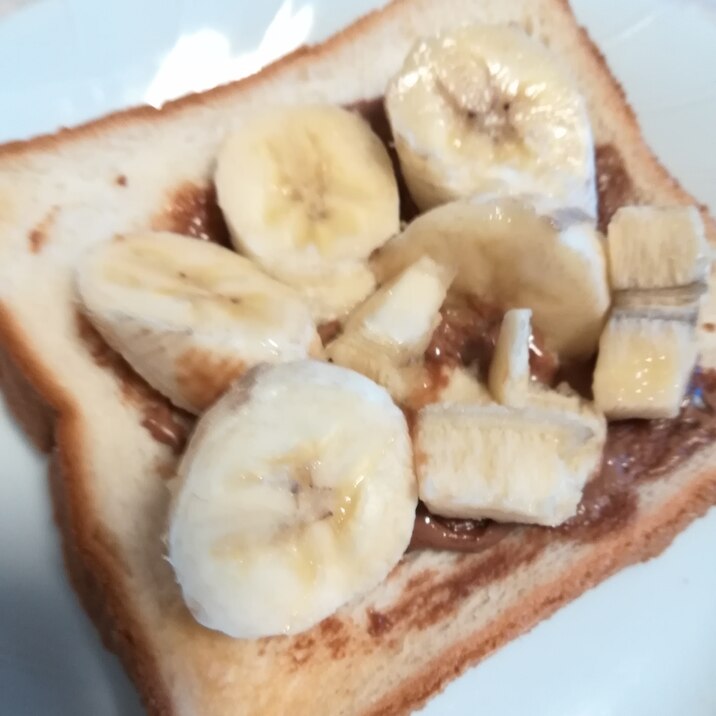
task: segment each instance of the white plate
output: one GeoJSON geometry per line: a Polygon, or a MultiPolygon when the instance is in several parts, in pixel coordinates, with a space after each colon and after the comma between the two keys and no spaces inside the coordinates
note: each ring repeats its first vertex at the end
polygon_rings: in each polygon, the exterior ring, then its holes
{"type": "MultiPolygon", "coordinates": [[[[259,3],[254,0],[0,0],[0,141],[18,138],[72,124],[129,104],[153,102],[252,71],[303,42],[320,39],[378,3],[374,0],[272,0],[259,3]]],[[[423,712],[430,716],[487,713],[497,716],[606,716],[628,714],[632,716],[716,715],[716,568],[716,510],[683,533],[663,556],[646,564],[627,569],[498,652],[434,699],[423,712]]],[[[138,716],[142,713],[136,696],[113,656],[105,652],[65,580],[45,482],[45,460],[33,452],[5,413],[0,417],[0,715],[58,714],[62,716],[138,716]]],[[[574,7],[625,86],[649,139],[668,167],[700,199],[716,210],[716,160],[712,146],[716,122],[716,3],[705,0],[575,0],[574,7]]]]}

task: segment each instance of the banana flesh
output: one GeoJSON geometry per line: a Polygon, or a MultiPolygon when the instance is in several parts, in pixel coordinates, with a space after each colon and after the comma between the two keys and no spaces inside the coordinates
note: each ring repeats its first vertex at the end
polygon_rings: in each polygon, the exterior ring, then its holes
{"type": "Polygon", "coordinates": [[[665,418],[678,416],[697,357],[697,344],[694,326],[679,319],[661,318],[656,311],[645,317],[615,314],[609,321],[601,338],[598,361],[594,376],[593,390],[596,404],[611,419],[638,418],[665,418]]]}
{"type": "Polygon", "coordinates": [[[611,419],[675,417],[679,413],[698,354],[696,329],[701,295],[705,292],[710,263],[710,252],[699,213],[694,207],[661,208],[651,207],[624,207],[615,214],[608,228],[607,247],[611,279],[614,290],[614,308],[600,340],[598,358],[593,381],[593,392],[597,406],[611,419]]]}
{"type": "Polygon", "coordinates": [[[530,381],[529,346],[531,335],[531,311],[527,309],[511,309],[505,313],[500,329],[488,375],[488,385],[493,396],[498,403],[517,408],[527,405],[530,381]]]}
{"type": "Polygon", "coordinates": [[[368,358],[374,354],[401,365],[405,364],[423,354],[439,321],[439,311],[453,277],[452,272],[442,267],[427,257],[422,257],[386,284],[350,315],[344,327],[343,334],[328,347],[328,355],[338,362],[343,358],[349,360],[350,353],[363,354],[368,358]]]}
{"type": "Polygon", "coordinates": [[[376,278],[365,261],[343,261],[334,264],[330,273],[326,273],[321,269],[315,272],[297,272],[291,267],[276,267],[273,272],[275,278],[294,289],[308,305],[317,324],[345,318],[356,306],[360,304],[374,292],[376,287],[376,278]]]}
{"type": "Polygon", "coordinates": [[[411,538],[417,498],[410,439],[404,416],[384,389],[355,372],[323,362],[306,361],[257,368],[231,388],[202,418],[180,464],[174,485],[168,536],[168,555],[186,602],[196,619],[205,626],[238,638],[255,638],[304,631],[380,583],[401,558],[411,538]]]}
{"type": "Polygon", "coordinates": [[[399,201],[397,183],[387,151],[366,122],[356,114],[334,106],[307,105],[264,109],[246,118],[238,130],[226,139],[219,153],[215,177],[218,201],[237,249],[257,262],[266,272],[306,293],[318,322],[342,317],[372,292],[374,285],[365,264],[368,255],[399,230],[399,201]]]}
{"type": "Polygon", "coordinates": [[[681,207],[627,206],[619,209],[613,217],[608,227],[607,248],[611,284],[614,291],[656,290],[660,292],[706,282],[710,265],[710,250],[705,235],[702,218],[694,206],[681,207]]]}
{"type": "Polygon", "coordinates": [[[568,398],[550,396],[549,407],[529,406],[519,409],[496,405],[429,405],[419,412],[414,433],[415,459],[420,498],[433,512],[442,516],[529,523],[556,526],[575,514],[586,483],[600,467],[607,428],[603,418],[582,402],[580,413],[567,406],[568,398]]]}
{"type": "Polygon", "coordinates": [[[561,206],[579,207],[593,217],[596,213],[596,197],[593,140],[585,102],[566,68],[545,47],[515,26],[469,25],[416,41],[403,66],[387,87],[385,103],[402,169],[411,194],[421,211],[455,199],[484,194],[512,195],[530,193],[552,197],[561,206]]]}
{"type": "Polygon", "coordinates": [[[387,389],[395,401],[406,407],[419,407],[425,402],[445,401],[452,402],[483,402],[489,398],[486,390],[468,370],[458,366],[442,366],[428,367],[423,356],[440,319],[440,310],[455,273],[424,255],[389,281],[351,314],[346,323],[342,334],[327,346],[326,355],[334,362],[362,373],[387,389]]]}
{"type": "Polygon", "coordinates": [[[387,243],[372,259],[372,265],[379,282],[383,282],[425,254],[456,272],[453,288],[464,293],[471,294],[504,308],[531,308],[535,327],[543,334],[548,347],[564,358],[586,357],[594,352],[609,308],[610,298],[605,259],[600,236],[591,223],[585,222],[582,214],[565,212],[557,219],[550,215],[541,215],[530,202],[514,198],[462,200],[443,205],[418,217],[399,235],[387,243]]]}
{"type": "Polygon", "coordinates": [[[377,291],[348,318],[343,333],[326,348],[326,355],[336,363],[358,371],[387,388],[397,402],[406,403],[415,386],[421,377],[423,354],[439,321],[439,311],[452,279],[452,273],[427,257],[422,257],[377,291]]]}
{"type": "Polygon", "coordinates": [[[107,342],[151,385],[178,406],[195,413],[203,411],[238,377],[255,364],[298,360],[321,352],[320,340],[309,309],[297,293],[265,275],[250,261],[222,247],[175,234],[146,232],[125,236],[92,249],[77,267],[76,278],[78,294],[85,313],[107,342]]]}

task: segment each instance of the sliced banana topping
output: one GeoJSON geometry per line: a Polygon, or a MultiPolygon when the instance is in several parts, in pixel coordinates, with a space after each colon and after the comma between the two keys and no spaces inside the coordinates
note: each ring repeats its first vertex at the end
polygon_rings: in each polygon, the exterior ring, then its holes
{"type": "Polygon", "coordinates": [[[611,419],[638,418],[665,418],[678,416],[697,357],[697,344],[694,326],[689,322],[660,317],[656,311],[643,317],[617,313],[611,317],[600,340],[599,355],[594,375],[593,391],[596,404],[611,419]]]}
{"type": "Polygon", "coordinates": [[[409,407],[419,407],[426,403],[441,400],[468,402],[489,399],[487,391],[468,370],[455,366],[442,365],[428,366],[424,355],[435,329],[440,322],[440,310],[454,275],[453,271],[438,264],[425,255],[389,281],[353,312],[346,323],[342,334],[325,348],[327,356],[336,363],[357,370],[386,388],[396,402],[409,407]]]}
{"type": "Polygon", "coordinates": [[[565,66],[542,45],[515,26],[469,25],[416,42],[401,69],[387,87],[385,102],[405,180],[417,205],[424,210],[453,199],[488,193],[510,195],[526,193],[547,194],[563,206],[578,207],[595,217],[596,199],[593,140],[585,104],[565,66]]]}
{"type": "Polygon", "coordinates": [[[274,277],[297,291],[309,307],[316,322],[321,323],[342,319],[373,293],[376,287],[375,277],[365,261],[344,261],[333,265],[330,273],[325,273],[323,267],[314,272],[298,272],[290,267],[276,267],[273,272],[274,277]]]}
{"type": "Polygon", "coordinates": [[[527,404],[530,385],[530,367],[531,309],[511,309],[505,313],[501,326],[489,371],[488,384],[493,397],[501,404],[517,408],[523,407],[527,404]]]}
{"type": "Polygon", "coordinates": [[[710,264],[709,249],[700,215],[694,207],[661,208],[649,207],[624,207],[615,214],[608,228],[607,247],[610,274],[614,292],[614,308],[599,342],[599,353],[594,375],[593,390],[596,404],[610,419],[675,417],[678,413],[698,356],[696,328],[701,296],[704,292],[710,264]]]}
{"type": "Polygon", "coordinates": [[[421,369],[423,354],[440,319],[439,311],[453,275],[449,270],[443,268],[427,257],[423,257],[381,288],[351,315],[345,325],[343,333],[326,348],[326,355],[335,362],[358,371],[386,387],[393,397],[403,403],[410,393],[421,369]],[[416,363],[417,372],[409,366],[416,363]]]}
{"type": "Polygon", "coordinates": [[[236,132],[229,136],[220,150],[215,177],[218,200],[237,248],[260,264],[271,275],[305,291],[313,306],[316,319],[323,322],[343,315],[372,292],[374,285],[364,263],[368,255],[399,230],[399,201],[397,184],[386,148],[361,117],[346,110],[328,105],[267,108],[247,118],[236,132]]]}
{"type": "Polygon", "coordinates": [[[552,216],[542,216],[529,203],[511,198],[486,200],[462,200],[441,206],[420,216],[379,251],[372,261],[378,280],[382,282],[424,255],[456,271],[453,288],[507,309],[523,307],[532,309],[534,323],[544,336],[547,346],[565,359],[587,356],[594,352],[609,306],[610,298],[604,256],[599,233],[578,214],[570,216],[564,213],[557,222],[552,216]]]}
{"type": "Polygon", "coordinates": [[[345,325],[344,336],[359,336],[373,347],[380,346],[391,357],[400,363],[404,363],[424,353],[440,320],[440,309],[454,276],[453,272],[426,256],[421,258],[384,286],[351,315],[345,325]]]}
{"type": "MultiPolygon", "coordinates": [[[[529,407],[518,409],[495,405],[429,405],[419,412],[414,431],[415,459],[420,498],[432,512],[448,517],[513,521],[553,526],[560,524],[575,514],[586,482],[600,469],[606,428],[603,418],[592,411],[586,416],[554,400],[552,407],[529,407]]],[[[585,402],[582,410],[590,411],[585,402]]]]}
{"type": "Polygon", "coordinates": [[[296,292],[267,276],[248,260],[220,246],[175,234],[149,232],[124,236],[91,250],[78,266],[76,277],[79,296],[86,314],[107,342],[151,385],[180,407],[198,413],[212,403],[232,381],[256,364],[298,360],[320,352],[320,342],[309,309],[296,292]]]}
{"type": "Polygon", "coordinates": [[[614,291],[632,291],[654,289],[662,293],[668,290],[706,282],[710,266],[710,249],[706,238],[702,218],[694,206],[679,207],[627,206],[619,209],[612,218],[608,227],[607,246],[610,280],[614,291]]]}
{"type": "Polygon", "coordinates": [[[200,623],[235,637],[253,638],[304,631],[381,582],[402,557],[411,537],[417,500],[411,445],[405,418],[384,389],[355,372],[326,363],[309,361],[255,369],[223,396],[201,420],[179,468],[168,534],[169,557],[189,608],[200,623]]]}

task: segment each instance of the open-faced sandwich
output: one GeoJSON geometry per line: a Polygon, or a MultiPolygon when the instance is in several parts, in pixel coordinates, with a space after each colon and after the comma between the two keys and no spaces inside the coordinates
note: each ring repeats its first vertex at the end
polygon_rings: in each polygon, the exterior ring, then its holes
{"type": "Polygon", "coordinates": [[[708,289],[714,222],[667,173],[644,145],[631,110],[600,56],[562,1],[403,0],[369,16],[322,45],[298,52],[250,79],[172,103],[160,111],[137,108],[70,131],[0,148],[0,327],[3,389],[20,422],[51,457],[52,486],[70,576],[108,645],[120,655],[152,714],[166,716],[395,714],[409,712],[463,670],[615,571],[661,551],[681,528],[716,501],[716,380],[713,339],[700,328],[716,314],[708,289]]]}

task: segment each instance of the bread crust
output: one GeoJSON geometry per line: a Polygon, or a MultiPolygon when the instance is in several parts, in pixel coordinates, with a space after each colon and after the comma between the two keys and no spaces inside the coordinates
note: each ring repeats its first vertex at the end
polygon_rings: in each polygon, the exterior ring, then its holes
{"type": "MultiPolygon", "coordinates": [[[[159,667],[159,655],[153,652],[112,555],[110,535],[92,515],[85,487],[89,478],[85,468],[76,407],[43,363],[45,357],[34,354],[12,312],[0,303],[0,386],[17,420],[40,449],[53,450],[50,465],[50,483],[56,521],[61,533],[66,567],[76,592],[101,634],[106,646],[117,653],[138,689],[150,715],[173,716],[172,696],[159,667]]],[[[639,520],[615,538],[598,542],[587,559],[573,566],[568,576],[535,591],[517,608],[511,609],[487,628],[456,644],[387,695],[366,714],[400,714],[415,709],[469,667],[624,566],[659,554],[677,533],[716,502],[716,472],[708,472],[648,520],[639,520]]],[[[413,0],[396,0],[385,8],[371,13],[320,45],[299,49],[251,78],[171,102],[160,111],[145,106],[113,114],[76,128],[0,147],[0,158],[53,150],[83,138],[97,136],[118,126],[165,117],[238,91],[281,71],[287,65],[310,62],[345,44],[359,42],[362,34],[392,14],[399,14],[413,0]]],[[[668,186],[676,201],[694,201],[644,144],[635,116],[621,88],[608,70],[604,58],[582,27],[579,40],[604,72],[624,121],[623,130],[633,136],[635,150],[656,181],[668,186]]],[[[572,18],[567,0],[553,0],[555,11],[572,18]]],[[[716,226],[703,205],[701,209],[711,237],[716,236],[716,226]]]]}
{"type": "Polygon", "coordinates": [[[0,304],[0,364],[4,365],[0,377],[0,387],[10,408],[27,434],[40,449],[51,453],[48,466],[48,478],[55,522],[60,532],[64,563],[72,585],[84,608],[99,632],[105,647],[117,654],[137,687],[147,711],[155,716],[171,716],[172,712],[169,691],[163,683],[156,656],[152,652],[130,606],[132,601],[124,591],[123,582],[110,551],[111,538],[100,523],[95,522],[83,486],[86,482],[82,461],[82,442],[71,400],[43,369],[42,364],[24,343],[22,331],[6,308],[0,304]]]}

